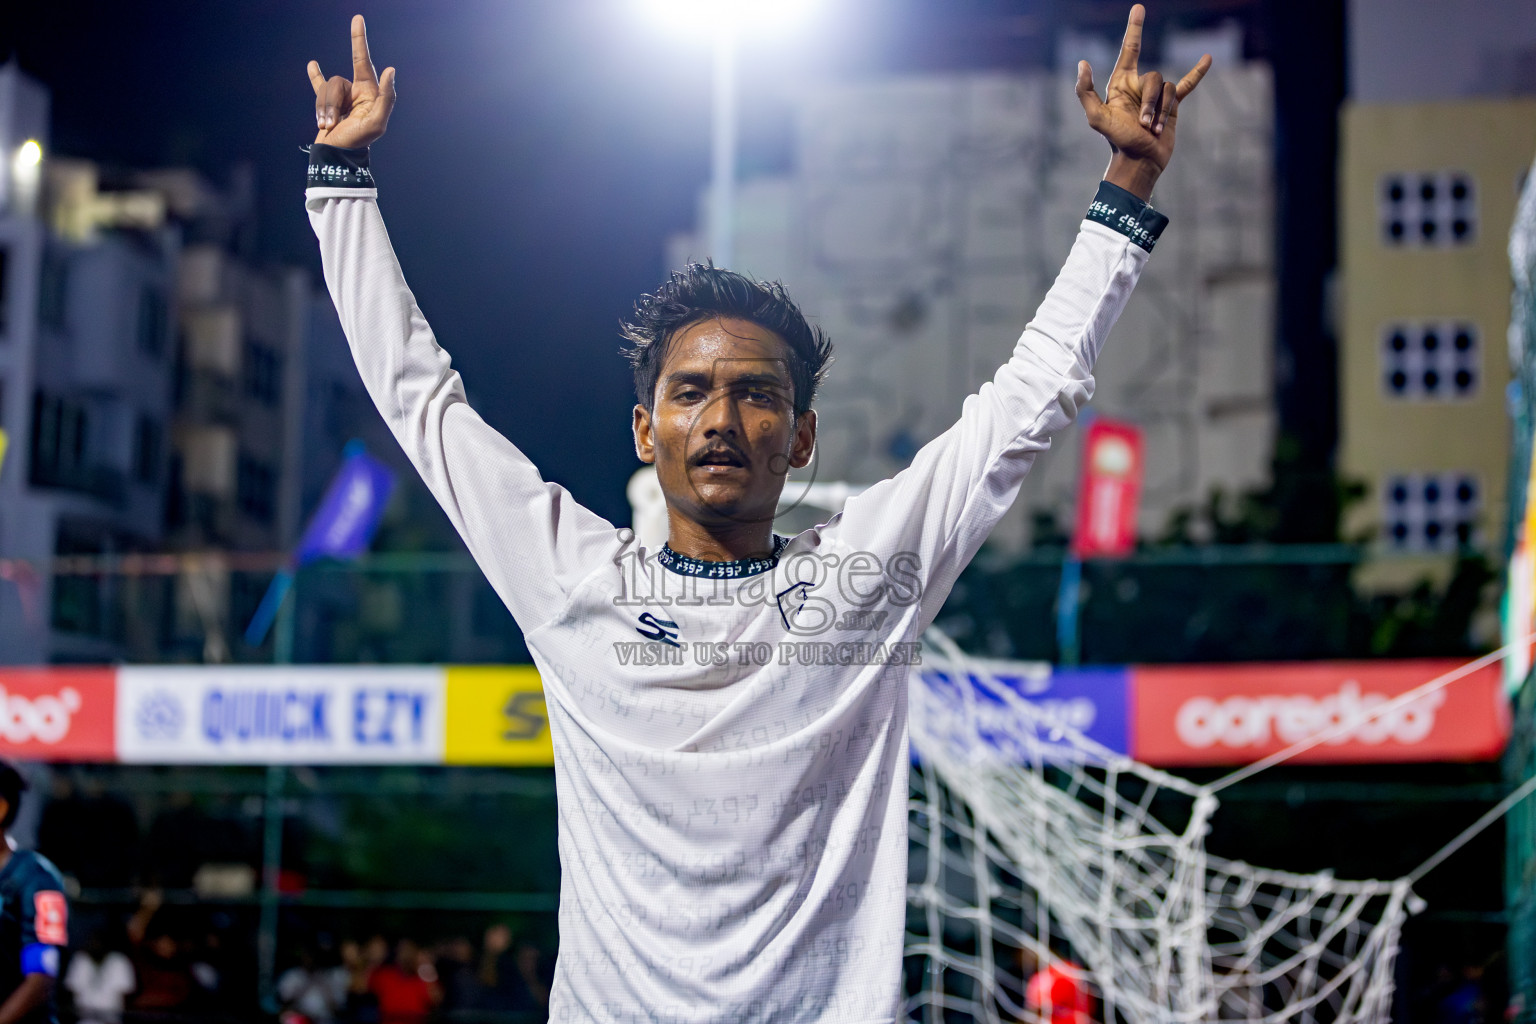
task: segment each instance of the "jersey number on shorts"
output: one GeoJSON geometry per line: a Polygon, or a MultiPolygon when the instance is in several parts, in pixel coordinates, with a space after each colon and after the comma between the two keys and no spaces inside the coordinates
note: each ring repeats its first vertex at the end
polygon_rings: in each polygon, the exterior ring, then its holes
{"type": "Polygon", "coordinates": [[[34,896],[35,924],[35,932],[39,943],[57,946],[64,946],[68,944],[67,927],[67,904],[62,892],[45,890],[36,892],[34,896]]]}

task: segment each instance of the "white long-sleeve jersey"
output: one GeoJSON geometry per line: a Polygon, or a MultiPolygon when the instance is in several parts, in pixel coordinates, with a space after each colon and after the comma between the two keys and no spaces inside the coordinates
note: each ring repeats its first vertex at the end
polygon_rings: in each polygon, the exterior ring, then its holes
{"type": "Polygon", "coordinates": [[[1163,219],[1129,195],[1104,185],[1055,284],[1004,367],[965,402],[958,423],[921,449],[909,468],[861,493],[826,524],[779,542],[776,558],[715,564],[636,550],[632,539],[543,479],[525,456],[477,415],[402,277],[371,187],[332,187],[317,153],[306,200],[329,288],[366,387],[391,429],[517,621],[543,680],[554,746],[561,866],[560,949],[549,1009],[555,1022],[893,1022],[900,1014],[907,852],[907,671],[921,633],[937,613],[957,576],[1013,500],[1032,462],[1092,395],[1094,359],[1138,278],[1163,219]]]}

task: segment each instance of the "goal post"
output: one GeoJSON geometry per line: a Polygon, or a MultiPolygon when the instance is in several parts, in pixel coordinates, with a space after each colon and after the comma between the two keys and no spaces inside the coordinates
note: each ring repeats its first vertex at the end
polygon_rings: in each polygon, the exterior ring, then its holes
{"type": "Polygon", "coordinates": [[[906,978],[909,1019],[926,1022],[1085,1024],[1090,1020],[1144,1024],[1225,1020],[1270,1024],[1376,1024],[1388,1021],[1400,928],[1415,901],[1406,879],[1345,881],[1324,873],[1303,876],[1210,857],[1203,841],[1220,801],[1207,789],[1099,746],[982,671],[973,672],[953,645],[936,636],[942,646],[909,687],[914,768],[909,820],[911,846],[906,978]],[[1030,977],[1052,968],[1081,980],[1095,1008],[1060,1007],[1029,1000],[1030,977]]]}

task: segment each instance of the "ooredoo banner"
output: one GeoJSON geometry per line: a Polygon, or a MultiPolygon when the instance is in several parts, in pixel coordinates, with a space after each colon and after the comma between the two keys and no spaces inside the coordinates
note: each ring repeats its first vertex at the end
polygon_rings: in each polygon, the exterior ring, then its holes
{"type": "Polygon", "coordinates": [[[1392,711],[1372,716],[1374,709],[1462,665],[1456,660],[1416,659],[1391,661],[1142,667],[1132,669],[1132,756],[1145,763],[1162,766],[1245,764],[1342,725],[1341,734],[1295,757],[1296,763],[1323,763],[1487,760],[1499,756],[1510,732],[1509,712],[1497,666],[1491,666],[1392,711]]]}
{"type": "Polygon", "coordinates": [[[115,670],[111,668],[0,668],[0,755],[13,758],[58,761],[95,761],[114,759],[115,670]]]}
{"type": "Polygon", "coordinates": [[[125,667],[118,670],[117,749],[120,761],[144,763],[286,763],[309,764],[360,763],[442,763],[444,748],[445,673],[441,667],[338,666],[330,667],[160,667],[125,667]]]}

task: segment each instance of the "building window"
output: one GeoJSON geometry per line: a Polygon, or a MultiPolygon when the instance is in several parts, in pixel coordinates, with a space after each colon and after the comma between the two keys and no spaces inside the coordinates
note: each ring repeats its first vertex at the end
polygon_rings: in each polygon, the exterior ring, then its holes
{"type": "Polygon", "coordinates": [[[1395,173],[1382,176],[1379,185],[1379,211],[1383,243],[1391,247],[1445,247],[1469,245],[1477,240],[1478,229],[1475,180],[1469,174],[1458,171],[1395,173]]]}
{"type": "Polygon", "coordinates": [[[141,483],[153,486],[158,482],[161,456],[163,433],[160,423],[150,416],[140,414],[136,420],[133,442],[132,461],[134,478],[141,483]]]}
{"type": "Polygon", "coordinates": [[[39,288],[38,320],[41,326],[55,330],[63,330],[66,325],[66,313],[68,282],[68,263],[63,253],[49,247],[44,252],[40,267],[39,288]]]}
{"type": "Polygon", "coordinates": [[[1477,542],[1476,521],[1481,508],[1481,488],[1476,477],[1470,474],[1451,472],[1434,474],[1402,474],[1387,478],[1384,489],[1384,518],[1387,543],[1394,549],[1416,551],[1451,551],[1477,542]]]}
{"type": "Polygon", "coordinates": [[[1480,338],[1476,326],[1466,322],[1428,322],[1409,324],[1401,323],[1391,324],[1382,332],[1381,351],[1382,382],[1385,393],[1390,399],[1436,401],[1466,399],[1477,396],[1480,384],[1480,338]]]}
{"type": "Polygon", "coordinates": [[[125,479],[122,470],[91,460],[89,438],[91,424],[86,405],[79,401],[58,397],[39,391],[34,396],[30,445],[29,483],[36,487],[55,488],[83,493],[105,502],[116,504],[122,502],[125,479]]]}
{"type": "Polygon", "coordinates": [[[276,498],[276,475],[269,463],[242,452],[238,457],[236,494],[238,506],[245,515],[261,523],[269,523],[274,519],[276,498]]]}
{"type": "Polygon", "coordinates": [[[10,292],[8,278],[9,263],[8,254],[8,249],[0,246],[0,343],[7,339],[9,323],[9,296],[10,292]]]}
{"type": "Polygon", "coordinates": [[[147,285],[141,288],[137,313],[137,340],[139,351],[158,359],[163,354],[167,323],[167,313],[166,300],[157,289],[147,285]]]}
{"type": "Polygon", "coordinates": [[[31,443],[31,479],[35,486],[55,485],[78,476],[85,468],[87,421],[86,410],[81,404],[40,392],[35,396],[31,443]]]}
{"type": "Polygon", "coordinates": [[[245,394],[269,407],[277,407],[281,398],[281,388],[282,360],[279,354],[270,347],[254,341],[247,341],[244,350],[243,381],[245,394]]]}
{"type": "MultiPolygon", "coordinates": [[[[51,600],[51,623],[54,629],[64,632],[94,636],[105,635],[107,624],[102,577],[70,574],[56,576],[53,581],[51,600]]],[[[61,556],[98,556],[103,553],[104,545],[101,538],[88,529],[61,520],[55,542],[55,553],[61,556]]]]}

